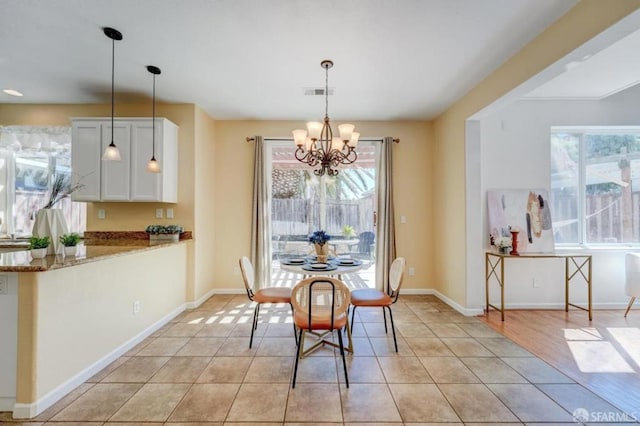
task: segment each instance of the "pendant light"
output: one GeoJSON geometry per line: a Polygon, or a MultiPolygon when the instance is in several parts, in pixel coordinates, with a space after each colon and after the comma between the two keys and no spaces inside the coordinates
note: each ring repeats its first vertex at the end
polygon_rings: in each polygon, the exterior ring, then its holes
{"type": "Polygon", "coordinates": [[[147,69],[153,76],[153,98],[152,105],[153,103],[152,114],[152,157],[148,162],[146,168],[147,172],[154,173],[160,173],[161,171],[160,166],[155,157],[155,84],[156,76],[162,72],[159,68],[152,65],[148,65],[147,69]]]}
{"type": "Polygon", "coordinates": [[[122,35],[118,30],[109,27],[105,27],[103,30],[105,35],[112,40],[112,64],[111,87],[111,142],[106,148],[102,157],[102,160],[109,161],[120,161],[121,159],[120,152],[114,142],[114,110],[115,100],[114,81],[115,59],[115,41],[124,39],[122,35]]]}

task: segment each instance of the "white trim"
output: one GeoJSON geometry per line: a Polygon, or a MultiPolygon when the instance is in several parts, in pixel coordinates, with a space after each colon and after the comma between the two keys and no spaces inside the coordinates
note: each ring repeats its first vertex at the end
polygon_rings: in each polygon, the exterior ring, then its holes
{"type": "Polygon", "coordinates": [[[432,294],[439,298],[442,301],[447,304],[455,310],[465,316],[475,316],[484,314],[484,310],[480,308],[467,308],[459,304],[453,300],[436,290],[432,290],[432,294]]]}
{"type": "Polygon", "coordinates": [[[215,290],[212,289],[207,292],[202,296],[196,300],[190,302],[186,302],[185,307],[187,309],[195,309],[205,302],[208,299],[215,294],[215,290]]]}
{"type": "Polygon", "coordinates": [[[212,290],[212,295],[215,294],[246,294],[246,291],[243,289],[231,288],[233,289],[218,289],[212,290]]]}
{"type": "Polygon", "coordinates": [[[33,418],[51,406],[77,387],[95,375],[118,358],[123,355],[185,310],[186,306],[186,302],[172,311],[150,326],[133,337],[123,344],[107,354],[97,361],[72,377],[36,401],[28,404],[20,403],[15,403],[13,407],[13,418],[20,419],[33,418]]]}
{"type": "Polygon", "coordinates": [[[0,411],[11,411],[13,408],[15,404],[15,397],[0,397],[0,411]]]}

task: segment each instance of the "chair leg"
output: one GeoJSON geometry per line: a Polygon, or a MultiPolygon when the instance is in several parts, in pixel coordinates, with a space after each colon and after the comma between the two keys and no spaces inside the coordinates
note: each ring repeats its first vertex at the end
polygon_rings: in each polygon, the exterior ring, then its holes
{"type": "Polygon", "coordinates": [[[296,379],[299,360],[301,358],[302,354],[303,343],[302,338],[303,332],[304,332],[302,328],[300,328],[299,333],[300,334],[296,333],[296,337],[297,349],[296,358],[294,367],[294,371],[292,383],[292,388],[295,388],[296,379]]]}
{"type": "Polygon", "coordinates": [[[350,327],[351,329],[351,334],[353,331],[354,319],[356,308],[356,307],[354,304],[352,314],[350,327]]]}
{"type": "Polygon", "coordinates": [[[395,348],[395,351],[398,352],[398,348],[397,343],[395,328],[393,320],[392,311],[390,306],[386,306],[383,308],[383,312],[384,312],[384,308],[386,308],[389,310],[389,314],[393,336],[395,348]]]}
{"type": "Polygon", "coordinates": [[[626,318],[628,313],[630,310],[632,306],[635,301],[636,297],[631,297],[630,301],[624,315],[625,319],[626,318]]]}
{"type": "Polygon", "coordinates": [[[259,308],[260,304],[257,304],[255,310],[254,308],[254,313],[251,331],[251,334],[249,347],[251,350],[252,346],[252,343],[254,335],[254,331],[257,327],[257,323],[259,308]]]}
{"type": "MultiPolygon", "coordinates": [[[[296,327],[294,322],[292,321],[293,329],[294,333],[294,337],[296,334],[296,327]]],[[[293,321],[293,306],[290,302],[291,311],[292,315],[292,319],[293,321]]]]}
{"type": "Polygon", "coordinates": [[[385,308],[383,305],[383,317],[385,329],[385,334],[389,333],[388,332],[387,326],[387,322],[385,308]]]}
{"type": "Polygon", "coordinates": [[[346,387],[349,388],[349,383],[347,370],[345,352],[343,342],[342,334],[341,330],[338,330],[338,336],[340,352],[342,358],[344,371],[346,387]]]}

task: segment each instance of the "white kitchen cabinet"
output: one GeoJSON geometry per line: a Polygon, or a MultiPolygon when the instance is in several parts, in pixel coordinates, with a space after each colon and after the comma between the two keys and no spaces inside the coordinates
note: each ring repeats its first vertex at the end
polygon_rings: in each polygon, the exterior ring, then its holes
{"type": "Polygon", "coordinates": [[[82,189],[73,193],[71,198],[75,201],[152,202],[177,202],[178,154],[177,140],[178,136],[178,127],[167,119],[155,118],[155,157],[161,168],[161,173],[150,173],[146,171],[146,165],[152,154],[153,137],[152,118],[114,118],[114,141],[121,153],[121,161],[101,161],[102,153],[111,140],[111,118],[72,118],[72,167],[74,182],[80,182],[85,185],[82,189]]]}

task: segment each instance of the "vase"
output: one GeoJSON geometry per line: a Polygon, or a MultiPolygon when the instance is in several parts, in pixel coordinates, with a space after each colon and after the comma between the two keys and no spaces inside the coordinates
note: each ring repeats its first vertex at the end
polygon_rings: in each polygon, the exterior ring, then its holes
{"type": "Polygon", "coordinates": [[[519,231],[512,231],[514,230],[510,231],[512,236],[512,246],[511,255],[518,256],[519,254],[518,249],[517,251],[518,245],[518,237],[519,231]]]}
{"type": "Polygon", "coordinates": [[[37,212],[32,231],[32,235],[40,237],[49,236],[50,243],[47,249],[47,254],[63,254],[63,245],[59,240],[60,236],[69,232],[61,209],[42,209],[37,212]]]}
{"type": "Polygon", "coordinates": [[[314,243],[315,250],[317,258],[317,261],[321,263],[326,263],[328,260],[328,255],[329,249],[328,244],[322,244],[314,243]]]}
{"type": "Polygon", "coordinates": [[[65,257],[68,256],[75,256],[77,252],[77,246],[64,246],[64,253],[65,257]]]}
{"type": "Polygon", "coordinates": [[[176,233],[174,234],[149,234],[150,240],[150,241],[175,242],[179,241],[179,238],[180,234],[176,233]]]}
{"type": "Polygon", "coordinates": [[[35,259],[40,259],[44,258],[47,254],[47,248],[39,248],[37,249],[31,249],[30,252],[32,258],[35,259]]]}
{"type": "Polygon", "coordinates": [[[511,247],[499,247],[498,250],[500,254],[509,254],[510,248],[511,247]]]}

